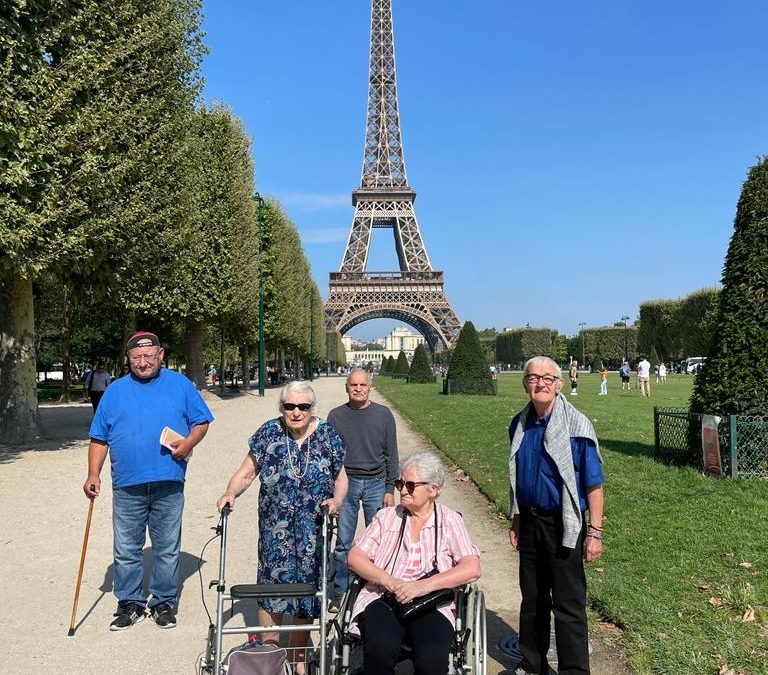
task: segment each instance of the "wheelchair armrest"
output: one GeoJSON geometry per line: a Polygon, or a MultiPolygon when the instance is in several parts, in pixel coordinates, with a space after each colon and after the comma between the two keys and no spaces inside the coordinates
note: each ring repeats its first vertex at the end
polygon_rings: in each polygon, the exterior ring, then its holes
{"type": "Polygon", "coordinates": [[[455,601],[456,631],[459,632],[463,631],[464,627],[463,626],[466,608],[467,597],[469,590],[469,585],[465,584],[455,588],[455,601]]]}

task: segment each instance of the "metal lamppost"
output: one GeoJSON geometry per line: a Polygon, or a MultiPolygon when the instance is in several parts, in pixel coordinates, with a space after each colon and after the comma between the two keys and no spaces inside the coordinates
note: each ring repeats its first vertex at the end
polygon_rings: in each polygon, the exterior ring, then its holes
{"type": "Polygon", "coordinates": [[[627,326],[627,322],[630,317],[625,315],[620,318],[624,323],[624,344],[625,350],[624,354],[624,358],[628,363],[628,341],[627,326]]]}
{"type": "Polygon", "coordinates": [[[587,325],[584,321],[579,323],[582,346],[582,362],[581,364],[583,369],[585,366],[585,342],[584,327],[587,325]]]}
{"type": "Polygon", "coordinates": [[[255,198],[257,205],[257,223],[259,228],[258,251],[258,272],[259,294],[259,369],[258,383],[259,397],[265,397],[266,375],[265,341],[264,330],[264,295],[263,272],[263,231],[262,210],[266,203],[257,192],[255,198]]]}

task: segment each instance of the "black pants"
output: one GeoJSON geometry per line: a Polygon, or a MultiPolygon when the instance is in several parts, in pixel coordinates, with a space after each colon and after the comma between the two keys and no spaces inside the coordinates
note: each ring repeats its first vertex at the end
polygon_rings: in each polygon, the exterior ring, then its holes
{"type": "Polygon", "coordinates": [[[391,608],[382,601],[377,600],[370,604],[364,611],[360,621],[363,643],[365,675],[393,675],[402,644],[406,641],[413,649],[414,675],[443,675],[448,673],[449,658],[454,639],[454,629],[450,622],[436,610],[402,625],[395,616],[391,608]]]}
{"type": "Polygon", "coordinates": [[[527,510],[521,513],[519,543],[519,574],[522,599],[520,614],[520,647],[529,670],[543,675],[548,672],[547,656],[550,640],[550,611],[554,612],[559,675],[589,674],[588,632],[586,614],[586,581],[582,559],[584,532],[583,526],[574,550],[561,547],[563,529],[561,512],[535,514],[527,510]]]}
{"type": "Polygon", "coordinates": [[[99,403],[105,392],[103,390],[101,391],[90,390],[89,394],[92,405],[93,410],[95,414],[95,412],[99,404],[99,403]]]}

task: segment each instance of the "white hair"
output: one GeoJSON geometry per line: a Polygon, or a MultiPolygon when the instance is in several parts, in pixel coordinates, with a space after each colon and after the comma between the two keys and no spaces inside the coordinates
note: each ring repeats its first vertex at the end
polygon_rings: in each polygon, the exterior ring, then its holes
{"type": "Polygon", "coordinates": [[[531,367],[536,364],[540,364],[554,368],[558,377],[562,371],[560,366],[552,358],[545,356],[537,356],[531,358],[525,363],[523,371],[523,378],[527,375],[531,367]]]}
{"type": "Polygon", "coordinates": [[[345,384],[349,386],[351,376],[357,372],[364,372],[367,377],[367,383],[370,385],[372,382],[372,374],[367,369],[363,368],[352,368],[346,378],[345,384]]]}
{"type": "Polygon", "coordinates": [[[316,407],[317,403],[316,395],[311,385],[304,381],[291,381],[282,388],[280,393],[278,410],[281,414],[283,411],[283,404],[286,398],[289,393],[304,394],[308,396],[313,409],[316,407]]]}
{"type": "Polygon", "coordinates": [[[404,460],[400,464],[401,475],[407,469],[411,467],[415,467],[420,478],[424,481],[437,488],[437,495],[439,495],[445,481],[445,473],[443,464],[440,458],[436,453],[429,451],[420,451],[410,455],[404,460]]]}

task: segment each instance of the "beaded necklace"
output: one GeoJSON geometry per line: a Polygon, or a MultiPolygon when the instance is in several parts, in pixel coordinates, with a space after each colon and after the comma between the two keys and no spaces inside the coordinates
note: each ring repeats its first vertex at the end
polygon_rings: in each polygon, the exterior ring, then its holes
{"type": "MultiPolygon", "coordinates": [[[[291,447],[291,440],[289,437],[289,433],[286,428],[285,440],[286,452],[291,472],[296,480],[301,480],[306,474],[310,461],[311,439],[315,429],[311,431],[306,439],[306,443],[307,447],[305,455],[305,463],[303,471],[300,471],[301,466],[299,454],[301,446],[294,438],[294,443],[296,443],[296,455],[295,460],[291,447]]],[[[314,422],[310,420],[310,425],[314,422]]]]}

